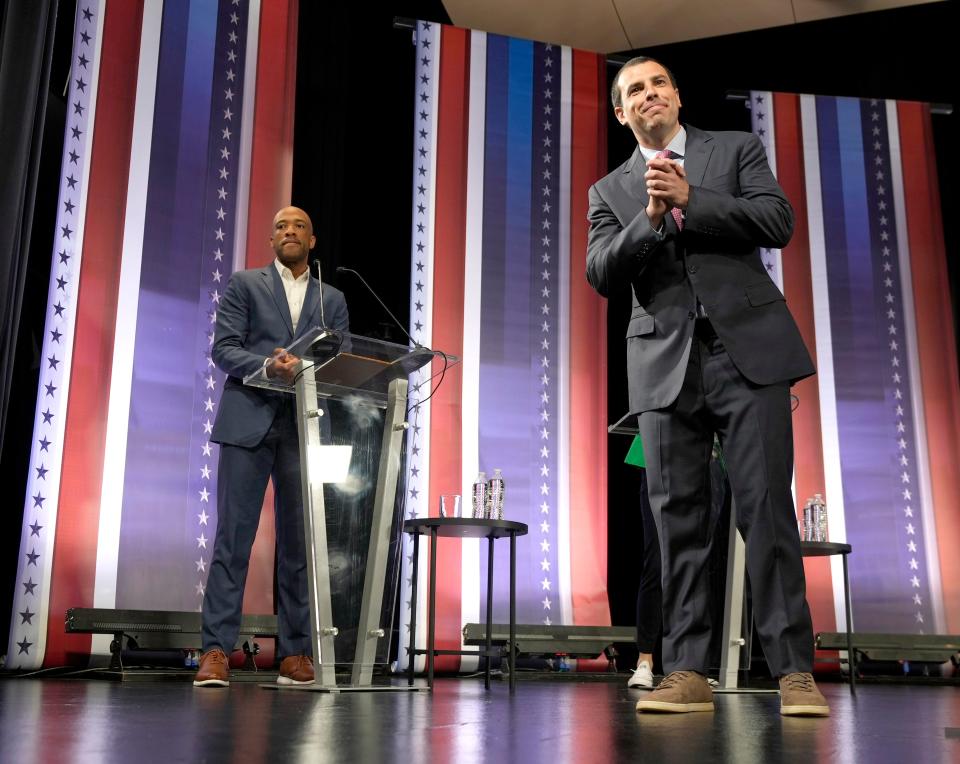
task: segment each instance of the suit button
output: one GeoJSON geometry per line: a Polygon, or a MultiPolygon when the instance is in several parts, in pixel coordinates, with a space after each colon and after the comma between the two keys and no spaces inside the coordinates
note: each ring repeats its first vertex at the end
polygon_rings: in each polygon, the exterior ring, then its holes
{"type": "Polygon", "coordinates": [[[688,319],[691,320],[695,319],[695,314],[693,311],[689,311],[691,312],[688,312],[688,319]]]}
{"type": "Polygon", "coordinates": [[[698,268],[698,266],[694,265],[689,265],[687,269],[689,273],[693,274],[697,272],[698,268]]]}

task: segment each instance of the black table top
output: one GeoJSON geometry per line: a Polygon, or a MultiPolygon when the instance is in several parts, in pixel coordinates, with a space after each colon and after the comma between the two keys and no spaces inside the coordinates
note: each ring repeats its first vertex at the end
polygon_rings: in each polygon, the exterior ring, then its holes
{"type": "Polygon", "coordinates": [[[841,554],[848,554],[852,552],[852,546],[846,543],[811,541],[801,541],[801,551],[803,557],[826,556],[841,554]]]}
{"type": "Polygon", "coordinates": [[[404,521],[403,526],[403,531],[411,534],[429,534],[436,527],[438,536],[445,537],[474,538],[499,538],[513,534],[518,535],[526,535],[528,531],[528,525],[516,521],[467,518],[416,518],[404,521]]]}

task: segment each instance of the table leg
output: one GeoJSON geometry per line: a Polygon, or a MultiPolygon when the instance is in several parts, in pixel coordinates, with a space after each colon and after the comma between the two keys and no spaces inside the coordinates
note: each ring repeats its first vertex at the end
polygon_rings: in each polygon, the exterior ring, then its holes
{"type": "Polygon", "coordinates": [[[410,632],[408,652],[408,685],[412,686],[414,681],[415,647],[417,620],[418,569],[419,561],[419,532],[414,532],[413,537],[413,551],[411,576],[412,580],[411,591],[411,605],[410,632]]]}
{"type": "Polygon", "coordinates": [[[494,538],[492,535],[488,537],[488,560],[487,583],[486,628],[486,632],[485,649],[486,653],[485,664],[485,689],[489,690],[490,686],[492,641],[492,617],[493,589],[494,553],[494,538]]]}
{"type": "Polygon", "coordinates": [[[438,532],[438,528],[434,526],[431,530],[430,569],[429,616],[428,627],[428,686],[432,689],[434,680],[435,636],[436,606],[436,556],[438,532]]]}
{"type": "Polygon", "coordinates": [[[856,694],[855,682],[856,664],[856,660],[852,642],[852,632],[851,601],[849,583],[847,554],[842,554],[845,600],[845,607],[847,638],[848,661],[850,676],[850,689],[852,694],[856,694]]]}
{"type": "Polygon", "coordinates": [[[510,532],[510,581],[509,604],[510,611],[509,630],[509,659],[508,663],[510,675],[509,680],[510,693],[514,692],[516,683],[516,655],[515,642],[516,620],[516,604],[515,600],[516,588],[516,532],[510,532]]]}

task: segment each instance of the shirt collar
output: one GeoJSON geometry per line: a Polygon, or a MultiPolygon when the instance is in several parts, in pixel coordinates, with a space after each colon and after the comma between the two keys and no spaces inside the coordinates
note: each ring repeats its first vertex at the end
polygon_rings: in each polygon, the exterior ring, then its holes
{"type": "MultiPolygon", "coordinates": [[[[680,160],[684,159],[687,134],[684,127],[682,125],[677,133],[665,148],[665,150],[672,151],[680,160]]],[[[641,153],[645,161],[651,160],[658,154],[660,150],[646,147],[638,144],[641,153]]]]}
{"type": "Polygon", "coordinates": [[[302,281],[306,281],[309,277],[309,266],[299,277],[294,278],[291,270],[280,262],[278,258],[275,257],[274,264],[282,280],[299,282],[302,281]]]}

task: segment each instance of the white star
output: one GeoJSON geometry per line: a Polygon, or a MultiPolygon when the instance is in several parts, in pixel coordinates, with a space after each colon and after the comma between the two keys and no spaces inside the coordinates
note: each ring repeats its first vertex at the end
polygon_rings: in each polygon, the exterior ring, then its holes
{"type": "Polygon", "coordinates": [[[540,454],[541,458],[545,459],[549,458],[549,449],[545,446],[543,446],[540,451],[540,454]]]}
{"type": "Polygon", "coordinates": [[[224,167],[220,168],[219,173],[220,179],[224,179],[225,180],[227,179],[229,175],[229,171],[224,167]]]}
{"type": "Polygon", "coordinates": [[[221,148],[221,158],[225,160],[229,159],[230,155],[230,151],[228,150],[226,146],[225,146],[221,148]]]}
{"type": "Polygon", "coordinates": [[[233,115],[232,111],[228,108],[224,110],[224,119],[228,120],[232,120],[232,115],[233,115]]]}
{"type": "Polygon", "coordinates": [[[548,610],[551,609],[551,602],[549,598],[550,597],[545,597],[543,601],[542,602],[543,608],[548,610]]]}
{"type": "Polygon", "coordinates": [[[541,401],[544,405],[549,403],[549,394],[545,391],[544,390],[541,394],[541,401]]]}
{"type": "Polygon", "coordinates": [[[542,428],[540,432],[541,435],[541,439],[546,440],[549,438],[549,432],[546,428],[542,428]]]}
{"type": "Polygon", "coordinates": [[[919,606],[922,604],[922,599],[918,593],[915,593],[913,597],[913,603],[919,606]]]}
{"type": "Polygon", "coordinates": [[[546,320],[542,323],[541,330],[543,332],[548,332],[549,330],[549,324],[546,320]]]}
{"type": "Polygon", "coordinates": [[[908,523],[905,528],[906,531],[908,535],[915,535],[915,531],[914,527],[912,523],[908,523]]]}
{"type": "Polygon", "coordinates": [[[197,538],[198,547],[202,548],[206,548],[207,540],[205,536],[201,532],[201,536],[197,538]]]}
{"type": "Polygon", "coordinates": [[[204,587],[202,582],[197,584],[195,588],[196,592],[196,594],[202,597],[204,594],[204,587]]]}
{"type": "Polygon", "coordinates": [[[197,572],[204,572],[206,569],[205,562],[202,556],[199,560],[195,561],[197,568],[197,572]]]}
{"type": "Polygon", "coordinates": [[[918,563],[916,559],[915,558],[911,558],[909,562],[910,569],[915,570],[919,569],[918,568],[918,563]]]}
{"type": "Polygon", "coordinates": [[[917,548],[915,543],[912,539],[907,543],[907,548],[908,552],[913,553],[915,553],[917,548]]]}
{"type": "Polygon", "coordinates": [[[913,516],[912,507],[908,506],[904,507],[904,513],[905,517],[911,517],[913,516]]]}
{"type": "Polygon", "coordinates": [[[219,247],[218,247],[213,254],[216,261],[220,261],[224,258],[224,254],[219,247]]]}
{"type": "Polygon", "coordinates": [[[542,590],[547,591],[551,590],[551,585],[548,578],[544,577],[544,578],[541,582],[541,586],[542,590]]]}
{"type": "Polygon", "coordinates": [[[550,311],[549,306],[545,304],[541,306],[541,311],[543,315],[548,315],[550,311]]]}
{"type": "Polygon", "coordinates": [[[547,617],[543,619],[543,625],[548,626],[552,625],[551,618],[547,617]]]}
{"type": "Polygon", "coordinates": [[[232,133],[229,129],[230,128],[225,127],[222,131],[222,136],[224,140],[230,140],[232,133]]]}
{"type": "Polygon", "coordinates": [[[210,456],[211,454],[211,447],[209,442],[206,442],[202,448],[203,455],[206,456],[210,456]]]}
{"type": "Polygon", "coordinates": [[[220,283],[222,278],[222,275],[218,268],[211,275],[212,277],[215,282],[220,283]]]}
{"type": "Polygon", "coordinates": [[[235,74],[233,70],[232,69],[228,69],[226,73],[227,80],[232,82],[235,78],[235,74]]]}
{"type": "Polygon", "coordinates": [[[543,496],[549,495],[549,487],[546,483],[542,483],[540,487],[540,488],[541,495],[545,495],[543,496]]]}
{"type": "Polygon", "coordinates": [[[199,524],[203,525],[207,525],[209,517],[205,512],[206,511],[202,509],[198,517],[199,524]]]}
{"type": "Polygon", "coordinates": [[[204,403],[205,411],[208,411],[212,412],[214,407],[214,403],[209,396],[204,403]]]}
{"type": "Polygon", "coordinates": [[[546,356],[542,356],[541,360],[541,364],[542,368],[549,368],[549,360],[546,356]]]}
{"type": "Polygon", "coordinates": [[[228,100],[233,100],[234,93],[233,93],[232,89],[229,88],[225,90],[225,99],[228,100]]]}
{"type": "Polygon", "coordinates": [[[549,514],[549,507],[548,503],[546,501],[542,502],[540,506],[540,510],[541,514],[549,514]]]}
{"type": "Polygon", "coordinates": [[[238,39],[238,37],[235,32],[231,30],[231,31],[228,37],[230,42],[232,43],[236,43],[238,39]]]}
{"type": "Polygon", "coordinates": [[[205,381],[206,381],[206,388],[210,390],[215,389],[216,384],[216,380],[212,376],[208,376],[205,381]]]}
{"type": "Polygon", "coordinates": [[[545,213],[549,213],[551,209],[551,204],[550,206],[549,202],[544,202],[542,206],[542,211],[545,213]]]}
{"type": "Polygon", "coordinates": [[[902,493],[903,493],[903,499],[908,501],[912,499],[911,493],[908,489],[904,489],[902,493]]]}
{"type": "Polygon", "coordinates": [[[218,240],[223,241],[224,239],[225,232],[220,228],[219,228],[215,231],[215,235],[217,239],[218,240]]]}
{"type": "Polygon", "coordinates": [[[549,377],[545,374],[541,376],[540,380],[542,385],[546,385],[545,386],[549,384],[549,377]]]}
{"type": "Polygon", "coordinates": [[[905,471],[901,473],[901,482],[904,483],[908,483],[910,482],[910,478],[909,474],[905,471]]]}
{"type": "Polygon", "coordinates": [[[546,464],[542,464],[540,468],[542,478],[543,477],[545,477],[549,475],[549,468],[546,464]]]}
{"type": "Polygon", "coordinates": [[[914,575],[910,580],[911,583],[914,588],[919,588],[920,584],[918,578],[914,575]]]}
{"type": "Polygon", "coordinates": [[[543,422],[549,421],[549,414],[546,410],[542,410],[540,415],[543,422]]]}
{"type": "Polygon", "coordinates": [[[231,22],[233,24],[238,24],[239,18],[238,20],[238,15],[234,12],[232,12],[230,16],[231,22]]]}
{"type": "Polygon", "coordinates": [[[204,479],[209,479],[211,475],[211,471],[209,465],[205,464],[201,470],[201,474],[204,479]]]}
{"type": "Polygon", "coordinates": [[[549,552],[550,546],[549,542],[547,540],[543,540],[540,542],[541,552],[545,553],[549,552]]]}
{"type": "Polygon", "coordinates": [[[541,296],[547,299],[550,295],[550,291],[549,287],[545,286],[544,286],[541,291],[541,296]]]}
{"type": "Polygon", "coordinates": [[[203,425],[203,429],[205,434],[212,434],[212,423],[207,419],[203,425]]]}
{"type": "Polygon", "coordinates": [[[198,493],[202,502],[208,502],[210,494],[204,486],[198,493]]]}
{"type": "Polygon", "coordinates": [[[917,612],[915,617],[917,622],[922,623],[924,620],[922,614],[919,612],[917,612]]]}
{"type": "Polygon", "coordinates": [[[227,195],[227,190],[226,192],[225,188],[222,187],[218,189],[218,198],[221,199],[225,199],[227,195]]]}
{"type": "Polygon", "coordinates": [[[229,50],[231,51],[228,51],[228,61],[231,62],[235,62],[236,58],[236,54],[233,50],[229,50]]]}
{"type": "Polygon", "coordinates": [[[545,534],[549,533],[549,524],[546,520],[542,521],[540,525],[541,533],[545,534]]]}
{"type": "Polygon", "coordinates": [[[549,571],[550,569],[550,563],[545,557],[541,562],[541,570],[544,571],[549,571]]]}

